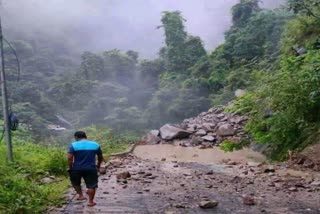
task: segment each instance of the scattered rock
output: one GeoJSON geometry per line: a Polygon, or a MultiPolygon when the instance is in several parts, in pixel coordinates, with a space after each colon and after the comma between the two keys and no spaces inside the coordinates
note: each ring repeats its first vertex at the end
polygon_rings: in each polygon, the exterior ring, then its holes
{"type": "Polygon", "coordinates": [[[230,124],[224,124],[220,126],[217,131],[217,134],[221,136],[231,136],[235,134],[236,132],[236,131],[232,125],[230,124]]]}
{"type": "Polygon", "coordinates": [[[49,177],[44,177],[46,178],[41,179],[40,183],[41,181],[41,184],[49,184],[54,182],[54,179],[53,179],[49,177]]]}
{"type": "Polygon", "coordinates": [[[213,170],[209,170],[206,174],[207,175],[213,175],[214,174],[213,170]]]}
{"type": "Polygon", "coordinates": [[[309,185],[314,186],[320,186],[320,181],[314,181],[309,185]]]}
{"type": "Polygon", "coordinates": [[[99,174],[103,175],[107,174],[105,173],[107,172],[105,167],[100,167],[99,170],[99,174]]]}
{"type": "Polygon", "coordinates": [[[212,145],[208,144],[203,144],[198,147],[200,149],[205,149],[212,148],[212,145]]]}
{"type": "Polygon", "coordinates": [[[207,133],[205,130],[202,129],[198,130],[195,134],[195,136],[205,136],[207,133]]]}
{"type": "Polygon", "coordinates": [[[216,139],[212,136],[209,136],[208,135],[201,137],[201,138],[206,141],[212,142],[216,139]]]}
{"type": "Polygon", "coordinates": [[[287,190],[294,192],[298,191],[299,190],[295,187],[291,187],[287,190]]]}
{"type": "Polygon", "coordinates": [[[142,137],[141,141],[142,141],[147,144],[159,144],[161,142],[161,138],[156,135],[150,133],[142,137]]]}
{"type": "Polygon", "coordinates": [[[263,164],[256,162],[249,162],[246,164],[250,167],[259,167],[263,164]]]}
{"type": "Polygon", "coordinates": [[[243,204],[253,206],[251,205],[255,205],[255,201],[254,197],[248,196],[243,196],[243,204]]]}
{"type": "Polygon", "coordinates": [[[201,140],[198,136],[192,136],[191,143],[191,144],[196,146],[200,144],[201,144],[202,141],[201,140]]]}
{"type": "Polygon", "coordinates": [[[214,129],[216,125],[211,123],[203,123],[201,127],[204,131],[209,132],[213,130],[214,129]]]}
{"type": "Polygon", "coordinates": [[[162,139],[166,140],[181,139],[189,137],[192,133],[188,131],[182,129],[172,125],[166,124],[160,128],[160,135],[162,139]]]}
{"type": "Polygon", "coordinates": [[[217,207],[219,203],[217,201],[213,200],[203,200],[205,201],[201,201],[199,204],[199,207],[203,209],[211,209],[217,207]]]}
{"type": "Polygon", "coordinates": [[[143,176],[145,177],[149,177],[152,176],[152,173],[147,173],[143,176]]]}
{"type": "Polygon", "coordinates": [[[265,167],[263,171],[265,173],[274,173],[275,171],[275,166],[273,165],[269,165],[265,167]]]}
{"type": "Polygon", "coordinates": [[[162,158],[161,161],[166,161],[166,158],[162,158]]]}
{"type": "Polygon", "coordinates": [[[160,131],[158,130],[152,130],[151,129],[150,134],[154,136],[159,136],[160,135],[160,131]]]}
{"type": "Polygon", "coordinates": [[[237,162],[233,161],[231,161],[231,160],[227,162],[227,165],[234,166],[232,165],[237,165],[237,162]]]}
{"type": "Polygon", "coordinates": [[[182,208],[182,209],[186,208],[186,204],[182,203],[177,203],[179,204],[175,204],[175,208],[182,208]]]}
{"type": "Polygon", "coordinates": [[[246,91],[242,89],[237,89],[235,92],[235,96],[238,98],[242,97],[246,95],[246,91]]]}
{"type": "Polygon", "coordinates": [[[131,174],[127,171],[123,171],[125,172],[122,172],[116,175],[117,180],[123,179],[127,179],[131,177],[131,174]]]}

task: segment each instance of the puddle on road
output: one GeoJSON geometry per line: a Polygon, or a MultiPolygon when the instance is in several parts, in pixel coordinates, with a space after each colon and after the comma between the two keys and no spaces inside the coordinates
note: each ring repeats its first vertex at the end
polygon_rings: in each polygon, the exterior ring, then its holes
{"type": "Polygon", "coordinates": [[[250,149],[245,149],[233,152],[229,152],[227,153],[221,150],[217,147],[212,148],[208,149],[199,149],[195,147],[184,147],[166,144],[160,144],[158,145],[140,145],[135,148],[134,153],[137,157],[144,159],[159,161],[164,157],[168,161],[189,162],[193,162],[205,164],[220,164],[225,159],[230,159],[233,161],[245,163],[249,161],[256,162],[263,162],[266,158],[261,154],[250,149]]]}

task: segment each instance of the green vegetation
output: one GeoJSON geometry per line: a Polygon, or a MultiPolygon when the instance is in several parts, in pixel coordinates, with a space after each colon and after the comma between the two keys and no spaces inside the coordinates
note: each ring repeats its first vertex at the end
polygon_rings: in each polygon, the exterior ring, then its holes
{"type": "MultiPolygon", "coordinates": [[[[67,177],[67,163],[66,159],[67,143],[65,142],[63,147],[50,147],[33,143],[28,138],[31,134],[22,128],[14,136],[14,158],[15,162],[8,164],[6,160],[6,151],[3,143],[0,147],[0,213],[43,213],[47,207],[60,205],[63,201],[63,196],[69,186],[69,181],[67,177]],[[42,183],[42,179],[54,176],[54,182],[48,184],[42,183]]],[[[90,137],[100,143],[106,159],[111,153],[115,153],[127,150],[129,143],[136,141],[135,136],[127,134],[122,136],[114,136],[110,130],[100,129],[93,126],[85,129],[90,137]]]]}
{"type": "Polygon", "coordinates": [[[219,144],[219,148],[226,152],[231,152],[242,149],[244,147],[249,146],[250,142],[244,140],[238,143],[235,143],[231,141],[227,140],[225,140],[220,146],[219,144]]]}
{"type": "Polygon", "coordinates": [[[236,101],[231,110],[247,114],[252,118],[247,126],[247,130],[251,133],[257,142],[269,144],[270,148],[269,155],[275,159],[281,159],[285,158],[288,150],[302,149],[313,141],[317,136],[319,128],[319,109],[320,105],[319,88],[319,78],[320,60],[319,49],[320,33],[319,28],[320,24],[320,20],[317,16],[320,11],[320,5],[315,1],[289,1],[289,6],[296,15],[286,24],[284,32],[279,40],[280,44],[280,52],[278,58],[272,67],[268,62],[269,69],[262,69],[252,70],[249,77],[254,81],[250,82],[250,92],[244,97],[236,101]]]}
{"type": "Polygon", "coordinates": [[[63,195],[66,191],[69,182],[66,178],[66,160],[65,153],[62,149],[56,148],[49,148],[24,141],[24,138],[16,137],[14,139],[14,154],[15,162],[8,164],[6,161],[6,151],[3,143],[0,147],[0,212],[3,213],[42,213],[46,207],[61,204],[63,195]],[[50,176],[54,176],[54,182],[47,184],[42,183],[42,179],[50,176]]]}

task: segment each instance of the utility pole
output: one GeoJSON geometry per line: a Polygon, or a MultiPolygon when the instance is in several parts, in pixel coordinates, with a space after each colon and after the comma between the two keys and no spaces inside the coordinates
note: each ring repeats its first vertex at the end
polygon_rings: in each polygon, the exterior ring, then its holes
{"type": "Polygon", "coordinates": [[[1,62],[1,68],[0,75],[2,99],[3,110],[4,124],[4,131],[5,139],[7,147],[7,157],[9,162],[13,162],[13,153],[12,149],[11,132],[9,122],[8,97],[6,84],[5,65],[4,52],[3,41],[3,37],[1,21],[1,16],[0,18],[0,42],[1,62]]]}

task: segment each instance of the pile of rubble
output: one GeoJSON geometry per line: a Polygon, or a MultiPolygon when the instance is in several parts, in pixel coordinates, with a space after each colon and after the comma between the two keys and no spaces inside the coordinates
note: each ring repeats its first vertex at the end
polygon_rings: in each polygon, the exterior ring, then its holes
{"type": "Polygon", "coordinates": [[[320,144],[318,143],[315,144],[310,146],[309,146],[303,151],[299,153],[295,153],[289,152],[289,158],[288,163],[290,166],[292,168],[300,170],[306,170],[311,169],[314,171],[320,172],[320,155],[319,157],[320,151],[320,144]]]}
{"type": "Polygon", "coordinates": [[[167,124],[163,126],[158,130],[154,130],[152,131],[142,139],[146,143],[150,144],[169,143],[173,143],[178,142],[182,146],[196,146],[200,145],[201,148],[206,148],[211,147],[214,145],[218,145],[226,140],[235,143],[239,143],[243,140],[248,140],[249,138],[245,132],[243,128],[248,119],[246,116],[241,116],[234,114],[225,113],[223,105],[218,107],[212,108],[207,112],[202,113],[196,117],[184,120],[181,125],[177,125],[167,124]]]}

